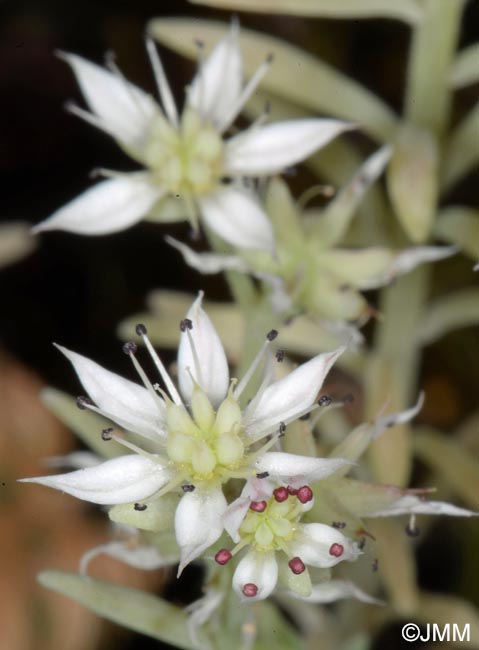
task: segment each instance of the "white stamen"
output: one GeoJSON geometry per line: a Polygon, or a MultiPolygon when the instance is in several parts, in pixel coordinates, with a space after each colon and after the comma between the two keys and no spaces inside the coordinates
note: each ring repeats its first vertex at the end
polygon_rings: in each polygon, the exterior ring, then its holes
{"type": "MultiPolygon", "coordinates": [[[[202,377],[201,366],[198,355],[190,329],[186,326],[186,334],[188,338],[193,357],[195,367],[196,377],[196,383],[203,387],[204,381],[202,377]]],[[[189,372],[190,370],[188,367],[187,369],[189,372]]],[[[193,376],[192,378],[193,382],[194,380],[193,376]]]]}
{"type": "Polygon", "coordinates": [[[181,398],[163,363],[151,343],[147,334],[145,333],[140,335],[160,375],[164,382],[172,401],[176,404],[181,406],[183,403],[181,398]]]}
{"type": "MultiPolygon", "coordinates": [[[[263,349],[261,351],[266,357],[262,381],[259,388],[254,397],[249,404],[249,408],[254,411],[255,408],[262,396],[267,387],[270,385],[274,375],[273,356],[267,345],[264,345],[264,352],[263,349]]],[[[255,363],[256,359],[252,362],[255,363]]]]}
{"type": "Polygon", "coordinates": [[[218,129],[222,132],[234,121],[241,111],[270,67],[272,61],[272,57],[268,57],[260,66],[243,89],[233,109],[222,120],[220,124],[218,124],[218,129]]]}
{"type": "Polygon", "coordinates": [[[237,385],[233,393],[234,397],[238,399],[248,384],[257,368],[260,362],[265,354],[270,342],[268,339],[266,339],[245,374],[237,385]]]}
{"type": "Polygon", "coordinates": [[[70,113],[78,117],[86,122],[91,125],[108,134],[108,135],[112,135],[112,133],[107,126],[100,118],[86,110],[80,107],[73,102],[65,102],[65,109],[70,113]]]}
{"type": "Polygon", "coordinates": [[[178,114],[174,98],[154,42],[150,37],[146,37],[146,46],[155,78],[162,104],[167,117],[171,124],[178,128],[178,114]]]}
{"type": "Polygon", "coordinates": [[[135,87],[130,84],[116,64],[115,60],[115,56],[113,52],[110,51],[106,53],[105,59],[106,67],[114,74],[118,77],[119,80],[123,83],[125,90],[128,94],[133,102],[136,106],[145,116],[150,117],[145,110],[145,108],[140,101],[134,90],[135,87]]]}
{"type": "Polygon", "coordinates": [[[152,454],[146,451],[134,444],[119,436],[115,434],[111,434],[111,440],[113,440],[119,444],[133,451],[139,455],[143,456],[154,462],[158,461],[158,455],[152,454]]]}
{"type": "Polygon", "coordinates": [[[165,413],[164,412],[165,406],[163,401],[155,390],[149,379],[136,358],[135,353],[130,352],[128,356],[129,356],[133,364],[145,387],[153,398],[158,407],[161,414],[165,413]]]}

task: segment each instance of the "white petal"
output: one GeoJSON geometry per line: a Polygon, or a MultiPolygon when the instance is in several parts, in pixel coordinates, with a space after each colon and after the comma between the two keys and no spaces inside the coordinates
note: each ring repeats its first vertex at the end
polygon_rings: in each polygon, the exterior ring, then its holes
{"type": "Polygon", "coordinates": [[[151,122],[160,111],[152,97],[118,75],[111,72],[76,55],[61,52],[61,57],[71,66],[87,103],[92,111],[100,118],[103,128],[124,144],[135,147],[141,147],[147,134],[151,122]]]}
{"type": "Polygon", "coordinates": [[[444,259],[457,253],[459,248],[455,246],[419,246],[407,249],[398,254],[394,259],[389,271],[392,278],[409,272],[421,264],[428,262],[432,262],[444,259]]]}
{"type": "Polygon", "coordinates": [[[181,550],[181,560],[178,571],[179,576],[186,565],[198,557],[221,536],[223,529],[222,518],[227,506],[226,500],[220,488],[202,489],[198,488],[194,491],[187,493],[182,497],[175,513],[175,531],[177,542],[181,550]]]}
{"type": "Polygon", "coordinates": [[[241,248],[274,252],[274,235],[272,225],[267,216],[252,193],[246,190],[226,185],[224,189],[219,190],[213,194],[199,199],[201,215],[207,226],[228,243],[241,248]]]}
{"type": "Polygon", "coordinates": [[[155,546],[135,545],[131,546],[130,539],[126,541],[117,541],[98,546],[86,552],[81,558],[79,570],[80,574],[86,574],[90,562],[100,554],[104,554],[114,558],[128,565],[139,569],[150,570],[158,569],[173,564],[177,563],[177,558],[163,556],[155,546]]]}
{"type": "Polygon", "coordinates": [[[270,481],[255,477],[248,479],[239,497],[230,504],[223,515],[223,522],[225,530],[231,537],[236,544],[240,541],[238,530],[250,506],[252,501],[257,501],[266,500],[270,498],[273,492],[274,486],[270,481]]]}
{"type": "Polygon", "coordinates": [[[56,347],[67,357],[72,364],[83,386],[91,399],[116,422],[121,426],[149,437],[157,438],[164,435],[165,424],[164,413],[159,411],[161,402],[156,402],[145,388],[101,367],[100,365],[81,355],[57,345],[56,347]]]}
{"type": "Polygon", "coordinates": [[[294,556],[298,556],[306,564],[321,568],[329,568],[344,560],[354,560],[361,554],[356,544],[346,537],[336,529],[328,525],[316,523],[310,524],[300,524],[295,538],[290,544],[291,551],[294,556]],[[342,546],[344,550],[341,556],[337,557],[330,554],[330,549],[333,544],[338,544],[342,546]]]}
{"type": "Polygon", "coordinates": [[[37,225],[32,231],[36,233],[43,231],[59,229],[85,235],[100,235],[119,231],[125,229],[141,220],[155,203],[165,193],[160,187],[151,183],[149,175],[141,173],[121,175],[98,183],[58,210],[46,220],[37,225]]]}
{"type": "Polygon", "coordinates": [[[387,429],[399,424],[404,424],[414,419],[423,407],[425,396],[424,392],[420,392],[419,396],[416,404],[412,407],[403,411],[391,414],[387,416],[378,416],[375,421],[374,426],[375,428],[373,436],[373,440],[377,438],[387,429]]]}
{"type": "Polygon", "coordinates": [[[341,133],[351,129],[351,125],[341,121],[330,119],[305,119],[280,122],[260,127],[254,127],[234,137],[227,142],[224,168],[227,174],[251,176],[264,175],[270,175],[280,172],[286,168],[302,161],[318,149],[324,146],[341,133]]]}
{"type": "Polygon", "coordinates": [[[314,404],[326,376],[334,362],[345,350],[344,346],[334,351],[318,355],[309,361],[301,365],[288,375],[267,387],[258,399],[254,399],[245,411],[244,419],[247,435],[253,436],[275,423],[284,422],[286,424],[314,404]]]}
{"type": "Polygon", "coordinates": [[[423,514],[438,515],[461,516],[477,516],[478,513],[443,502],[423,500],[413,495],[405,495],[384,508],[373,512],[368,512],[367,517],[371,517],[394,516],[406,514],[423,514]]]}
{"type": "Polygon", "coordinates": [[[296,487],[316,482],[332,474],[337,470],[352,463],[340,458],[319,458],[304,456],[282,452],[267,452],[255,461],[255,470],[259,473],[264,472],[268,472],[270,476],[279,480],[283,483],[296,487]]]}
{"type": "Polygon", "coordinates": [[[221,127],[225,127],[224,117],[232,114],[241,94],[242,84],[242,61],[238,41],[237,26],[233,23],[231,31],[226,37],[219,42],[210,55],[201,66],[199,71],[191,85],[188,96],[189,104],[201,114],[203,118],[221,127]]]}
{"type": "Polygon", "coordinates": [[[80,499],[99,504],[110,505],[138,501],[149,497],[166,484],[172,477],[172,473],[160,461],[156,462],[142,456],[134,454],[111,459],[97,466],[78,470],[67,474],[21,479],[22,482],[33,482],[60,490],[80,499]]]}
{"type": "Polygon", "coordinates": [[[260,552],[250,551],[239,563],[233,575],[233,588],[243,602],[252,602],[265,599],[269,596],[276,586],[278,577],[278,567],[274,552],[260,552]],[[246,597],[243,593],[243,586],[252,583],[258,587],[258,592],[256,596],[252,597],[246,597]]]}
{"type": "Polygon", "coordinates": [[[192,323],[192,329],[182,333],[178,352],[178,374],[181,393],[188,403],[191,399],[193,388],[193,384],[190,374],[199,385],[206,393],[214,407],[218,406],[226,396],[229,386],[229,372],[226,356],[220,339],[211,321],[201,306],[203,295],[202,291],[187,313],[187,317],[192,323]]]}
{"type": "Polygon", "coordinates": [[[313,603],[330,603],[342,599],[349,598],[353,598],[362,602],[373,604],[383,604],[382,601],[371,596],[363,591],[353,583],[349,581],[337,580],[332,580],[327,582],[321,583],[313,586],[311,596],[302,596],[294,592],[290,592],[290,595],[298,599],[313,603]]]}
{"type": "Polygon", "coordinates": [[[241,272],[248,272],[249,267],[240,257],[232,255],[224,255],[212,253],[197,253],[192,249],[186,245],[170,236],[166,236],[165,240],[182,254],[184,261],[191,267],[203,274],[214,274],[229,270],[233,270],[241,272]]]}

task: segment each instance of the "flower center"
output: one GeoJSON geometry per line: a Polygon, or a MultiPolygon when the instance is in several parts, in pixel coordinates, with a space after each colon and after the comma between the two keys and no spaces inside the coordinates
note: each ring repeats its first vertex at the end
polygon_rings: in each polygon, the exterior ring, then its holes
{"type": "Polygon", "coordinates": [[[245,448],[242,435],[241,411],[231,392],[215,412],[207,396],[200,388],[196,387],[193,393],[191,404],[191,415],[184,407],[169,402],[167,409],[167,419],[168,435],[166,451],[169,457],[178,467],[180,471],[186,472],[192,481],[226,480],[232,472],[244,464],[245,448]]]}
{"type": "Polygon", "coordinates": [[[203,122],[197,112],[189,107],[183,113],[179,130],[175,129],[162,117],[156,118],[151,128],[146,146],[146,162],[158,177],[158,182],[166,189],[172,193],[180,194],[187,194],[191,196],[209,193],[213,190],[221,174],[223,151],[223,141],[214,127],[203,122]]]}
{"type": "Polygon", "coordinates": [[[239,532],[240,536],[247,539],[258,551],[286,550],[287,544],[293,537],[296,530],[298,521],[303,513],[302,503],[296,491],[292,494],[285,488],[277,488],[271,498],[266,501],[253,502],[240,527],[239,532]]]}

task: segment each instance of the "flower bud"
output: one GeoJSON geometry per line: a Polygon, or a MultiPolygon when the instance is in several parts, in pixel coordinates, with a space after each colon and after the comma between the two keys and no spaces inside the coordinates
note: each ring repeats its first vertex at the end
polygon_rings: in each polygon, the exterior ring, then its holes
{"type": "Polygon", "coordinates": [[[213,426],[215,418],[215,413],[206,393],[197,386],[195,386],[193,392],[191,400],[191,406],[193,417],[197,425],[204,431],[209,431],[213,426]]]}

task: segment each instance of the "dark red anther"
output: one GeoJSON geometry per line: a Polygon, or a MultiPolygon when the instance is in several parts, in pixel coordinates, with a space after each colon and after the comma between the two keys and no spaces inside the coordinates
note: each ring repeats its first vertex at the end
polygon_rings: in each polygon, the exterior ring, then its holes
{"type": "Polygon", "coordinates": [[[297,491],[297,495],[296,495],[298,499],[301,503],[305,504],[312,500],[313,498],[313,492],[309,486],[303,486],[297,491]]]}
{"type": "Polygon", "coordinates": [[[264,501],[252,501],[250,505],[250,509],[256,512],[261,513],[265,511],[267,507],[267,503],[263,500],[264,501]]]}
{"type": "Polygon", "coordinates": [[[341,544],[335,543],[333,543],[330,548],[328,553],[332,556],[337,557],[341,557],[344,552],[344,548],[341,544]]]}
{"type": "Polygon", "coordinates": [[[293,496],[297,495],[298,493],[298,489],[294,488],[293,487],[288,485],[287,489],[289,494],[293,496]]]}
{"type": "Polygon", "coordinates": [[[286,501],[289,497],[289,492],[287,488],[283,487],[277,487],[273,492],[274,497],[276,501],[281,503],[282,502],[286,501]]]}
{"type": "Polygon", "coordinates": [[[257,595],[258,591],[258,586],[253,583],[246,583],[243,587],[242,591],[245,597],[254,597],[257,595]]]}
{"type": "Polygon", "coordinates": [[[231,559],[232,555],[230,551],[226,549],[220,549],[216,554],[214,559],[218,564],[223,565],[227,564],[231,559]]]}
{"type": "Polygon", "coordinates": [[[293,558],[288,562],[288,565],[293,573],[296,575],[298,575],[304,572],[306,568],[304,562],[297,556],[293,558]]]}

